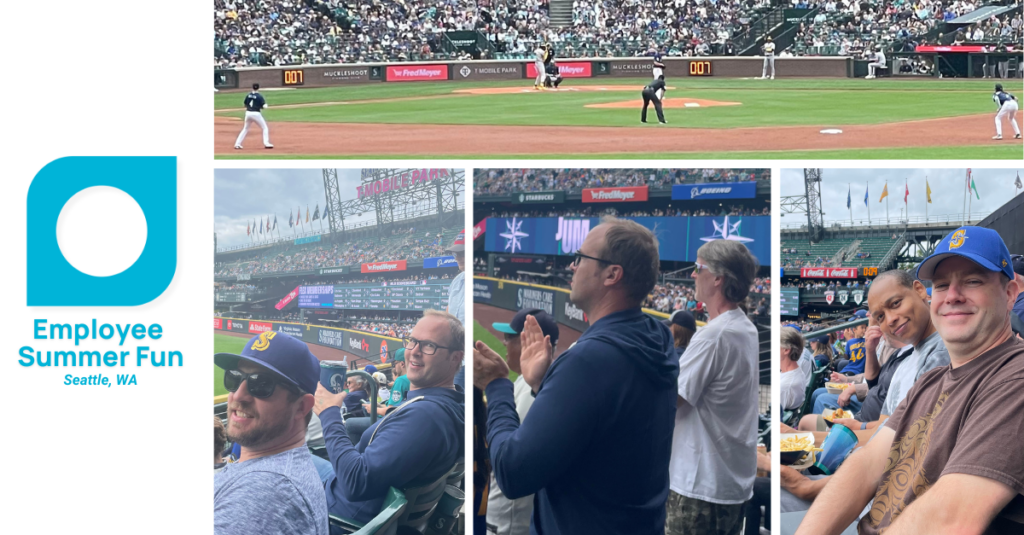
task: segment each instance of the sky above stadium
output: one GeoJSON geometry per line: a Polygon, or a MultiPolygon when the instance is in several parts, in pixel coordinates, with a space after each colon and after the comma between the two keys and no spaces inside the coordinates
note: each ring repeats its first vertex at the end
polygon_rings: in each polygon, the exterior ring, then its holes
{"type": "MultiPolygon", "coordinates": [[[[214,224],[218,248],[232,247],[247,244],[252,241],[247,234],[247,225],[251,226],[254,219],[258,225],[269,216],[272,221],[276,214],[281,238],[287,238],[291,234],[302,231],[304,227],[288,228],[289,214],[294,215],[300,207],[304,217],[307,206],[311,217],[318,205],[322,214],[326,205],[322,169],[312,169],[217,169],[215,173],[214,224]]],[[[361,184],[360,169],[338,169],[338,179],[343,202],[357,197],[356,187],[361,184]]],[[[345,220],[347,226],[363,221],[375,222],[375,213],[369,212],[359,215],[346,215],[345,220]]],[[[305,230],[319,231],[322,223],[318,220],[304,226],[305,230]]],[[[328,229],[327,222],[323,223],[323,230],[328,229]]],[[[274,231],[275,238],[279,232],[274,231]]]]}
{"type": "MultiPolygon", "coordinates": [[[[825,169],[822,173],[822,209],[826,223],[837,222],[849,224],[851,215],[847,205],[847,194],[850,189],[852,213],[855,224],[860,225],[867,221],[869,212],[864,200],[867,187],[871,222],[884,223],[886,219],[886,200],[879,200],[888,180],[888,211],[890,221],[895,224],[904,208],[912,219],[922,222],[926,212],[931,220],[947,215],[950,221],[960,221],[964,210],[966,169],[825,169]],[[931,204],[926,204],[926,180],[931,189],[931,204]],[[904,206],[904,194],[909,186],[908,203],[904,206]]],[[[972,169],[978,194],[971,192],[970,211],[976,219],[980,219],[998,209],[1015,195],[1014,182],[1020,169],[972,169]]],[[[781,193],[783,197],[804,194],[803,169],[781,169],[781,193]]],[[[783,228],[806,224],[806,214],[787,214],[780,220],[783,228]]],[[[1024,193],[1019,188],[1015,193],[1024,193]]]]}

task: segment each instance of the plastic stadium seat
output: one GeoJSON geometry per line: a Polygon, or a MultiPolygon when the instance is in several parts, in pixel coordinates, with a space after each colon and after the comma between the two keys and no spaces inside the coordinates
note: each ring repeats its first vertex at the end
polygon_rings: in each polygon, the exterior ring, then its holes
{"type": "Polygon", "coordinates": [[[431,515],[444,493],[450,471],[443,476],[428,484],[403,490],[408,504],[398,518],[398,525],[411,528],[421,532],[426,528],[431,515]]]}
{"type": "Polygon", "coordinates": [[[378,535],[396,535],[398,526],[398,520],[404,513],[408,504],[408,500],[403,492],[394,488],[390,488],[384,502],[383,508],[379,514],[364,525],[330,514],[329,521],[331,534],[378,535]]]}

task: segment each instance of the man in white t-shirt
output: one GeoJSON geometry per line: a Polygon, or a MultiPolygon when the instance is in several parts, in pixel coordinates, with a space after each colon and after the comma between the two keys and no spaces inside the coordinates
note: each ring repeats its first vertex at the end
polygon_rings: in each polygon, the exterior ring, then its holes
{"type": "Polygon", "coordinates": [[[717,239],[698,248],[694,276],[697,300],[704,303],[708,313],[708,323],[695,334],[680,361],[677,408],[670,466],[670,493],[667,503],[666,535],[694,534],[739,535],[742,525],[744,503],[752,497],[756,470],[756,450],[758,411],[758,341],[756,328],[738,305],[746,298],[758,268],[758,261],[741,242],[717,239]]]}
{"type": "Polygon", "coordinates": [[[804,404],[807,386],[807,380],[798,363],[802,356],[804,345],[804,341],[799,331],[791,327],[783,327],[781,331],[780,344],[780,364],[781,368],[780,405],[783,410],[793,410],[798,409],[804,404]]]}

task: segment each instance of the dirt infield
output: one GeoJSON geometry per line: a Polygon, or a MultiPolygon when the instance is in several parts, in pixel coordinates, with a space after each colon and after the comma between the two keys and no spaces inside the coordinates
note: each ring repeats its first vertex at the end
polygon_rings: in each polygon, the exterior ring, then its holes
{"type": "MultiPolygon", "coordinates": [[[[521,93],[533,93],[539,91],[529,86],[519,86],[515,87],[501,87],[461,89],[453,90],[452,93],[457,94],[488,95],[514,94],[521,93]]],[[[543,91],[560,92],[607,92],[630,91],[642,91],[645,86],[621,85],[603,85],[601,86],[580,86],[552,89],[546,89],[543,91]]],[[[677,87],[670,86],[666,86],[666,90],[673,90],[677,87]]]]}
{"type": "MultiPolygon", "coordinates": [[[[803,150],[913,148],[943,146],[987,145],[992,143],[992,114],[977,115],[873,125],[834,125],[719,129],[662,127],[657,125],[630,127],[515,126],[270,122],[274,155],[428,155],[463,154],[467,155],[528,154],[581,154],[803,150]],[[840,135],[826,135],[819,132],[827,127],[844,130],[840,135]]],[[[267,153],[256,139],[250,140],[248,149],[239,151],[232,148],[241,126],[240,118],[215,117],[215,154],[243,155],[254,152],[267,153]]],[[[672,124],[685,123],[685,118],[669,115],[668,119],[672,124]]]]}
{"type": "MultiPolygon", "coordinates": [[[[490,325],[495,322],[508,323],[514,316],[516,312],[484,304],[474,303],[474,320],[479,323],[500,340],[503,334],[494,330],[490,325]]],[[[557,345],[558,352],[563,351],[578,340],[582,333],[559,323],[559,339],[557,345]]]]}
{"type": "MultiPolygon", "coordinates": [[[[350,365],[354,365],[362,369],[366,364],[370,364],[370,361],[358,357],[350,353],[337,349],[320,345],[307,343],[307,345],[312,353],[321,361],[328,360],[344,360],[346,356],[350,365]]],[[[220,334],[248,339],[253,337],[251,334],[239,333],[227,331],[215,330],[215,334],[220,334]]]]}
{"type": "MultiPolygon", "coordinates": [[[[663,108],[669,109],[699,108],[704,107],[727,106],[737,106],[743,104],[738,102],[732,102],[685,98],[670,98],[662,102],[663,108]]],[[[606,108],[621,109],[623,108],[640,110],[643,105],[643,99],[585,105],[586,108],[606,108]]]]}

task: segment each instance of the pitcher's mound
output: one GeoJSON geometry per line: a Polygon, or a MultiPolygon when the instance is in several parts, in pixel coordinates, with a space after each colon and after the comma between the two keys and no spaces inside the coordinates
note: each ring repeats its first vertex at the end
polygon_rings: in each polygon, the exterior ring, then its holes
{"type": "MultiPolygon", "coordinates": [[[[625,91],[634,91],[639,92],[643,90],[643,86],[621,85],[604,85],[600,86],[575,86],[563,87],[556,89],[547,89],[543,92],[561,92],[565,93],[574,92],[601,92],[610,91],[614,92],[625,91]]],[[[481,88],[457,89],[452,92],[455,93],[485,95],[527,93],[541,93],[542,91],[536,90],[531,86],[520,86],[516,87],[503,87],[481,88]]],[[[667,89],[675,89],[675,87],[667,87],[667,89]]]]}
{"type": "MultiPolygon", "coordinates": [[[[686,108],[701,108],[719,106],[731,106],[742,105],[738,102],[716,101],[711,100],[684,98],[668,98],[662,102],[662,106],[667,109],[686,108]]],[[[584,105],[588,108],[614,108],[616,109],[627,108],[635,109],[643,107],[643,99],[634,100],[584,105]]]]}

